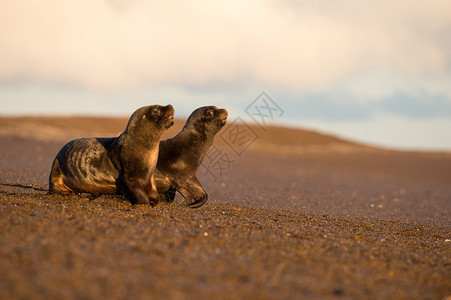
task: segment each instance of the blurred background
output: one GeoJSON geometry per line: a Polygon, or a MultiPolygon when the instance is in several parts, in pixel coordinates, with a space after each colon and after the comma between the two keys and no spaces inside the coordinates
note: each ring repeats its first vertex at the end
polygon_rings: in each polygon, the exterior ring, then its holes
{"type": "Polygon", "coordinates": [[[429,1],[302,1],[280,0],[216,1],[84,0],[0,1],[0,116],[35,115],[69,115],[128,116],[138,107],[150,104],[173,104],[177,118],[184,118],[197,107],[211,104],[229,109],[230,120],[239,117],[252,123],[245,110],[263,91],[284,111],[281,116],[272,120],[274,124],[318,130],[352,140],[396,149],[419,150],[451,150],[451,1],[429,1]]]}

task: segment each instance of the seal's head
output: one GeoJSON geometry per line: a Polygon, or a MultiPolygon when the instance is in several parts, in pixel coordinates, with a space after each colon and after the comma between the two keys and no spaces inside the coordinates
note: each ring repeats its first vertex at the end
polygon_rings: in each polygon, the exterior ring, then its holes
{"type": "Polygon", "coordinates": [[[155,122],[159,124],[162,129],[167,129],[173,125],[174,123],[174,109],[171,105],[163,106],[155,105],[151,107],[150,116],[150,118],[154,119],[155,122]]]}
{"type": "Polygon", "coordinates": [[[204,134],[211,134],[215,135],[227,122],[228,113],[226,109],[220,109],[215,106],[204,106],[206,107],[201,107],[192,112],[185,125],[185,128],[194,130],[199,133],[204,134]]]}
{"type": "Polygon", "coordinates": [[[127,131],[135,130],[135,128],[140,128],[141,131],[143,127],[144,128],[151,128],[154,130],[166,130],[174,124],[174,110],[172,105],[163,106],[159,105],[151,105],[140,108],[133,113],[129,120],[127,127],[127,131]]]}

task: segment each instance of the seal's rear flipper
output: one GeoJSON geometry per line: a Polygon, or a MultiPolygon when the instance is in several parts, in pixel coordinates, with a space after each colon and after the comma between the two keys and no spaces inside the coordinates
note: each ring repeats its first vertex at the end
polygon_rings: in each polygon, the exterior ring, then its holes
{"type": "Polygon", "coordinates": [[[65,185],[63,181],[64,175],[62,171],[61,170],[58,159],[55,159],[52,166],[52,170],[50,174],[49,181],[49,194],[57,193],[58,194],[68,194],[72,192],[72,190],[65,185]]]}

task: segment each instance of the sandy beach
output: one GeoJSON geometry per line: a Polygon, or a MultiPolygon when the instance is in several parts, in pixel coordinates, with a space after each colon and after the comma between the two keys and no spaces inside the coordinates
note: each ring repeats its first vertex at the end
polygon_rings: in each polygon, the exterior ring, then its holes
{"type": "MultiPolygon", "coordinates": [[[[243,125],[248,133],[242,141],[234,134],[233,121],[216,136],[215,145],[197,175],[209,195],[209,201],[200,209],[188,209],[179,194],[173,204],[161,204],[156,207],[132,206],[120,196],[102,196],[93,200],[86,195],[58,196],[48,194],[48,178],[52,161],[59,149],[71,139],[92,136],[117,136],[125,127],[128,118],[36,117],[1,117],[0,126],[0,299],[90,299],[99,298],[122,299],[332,299],[445,299],[451,295],[451,154],[397,151],[362,145],[319,133],[297,129],[243,125]]],[[[179,119],[163,138],[174,136],[184,124],[179,119]]]]}

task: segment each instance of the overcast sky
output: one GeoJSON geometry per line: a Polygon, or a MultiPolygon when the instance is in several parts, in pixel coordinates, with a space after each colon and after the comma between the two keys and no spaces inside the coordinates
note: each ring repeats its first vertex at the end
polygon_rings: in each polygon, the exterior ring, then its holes
{"type": "Polygon", "coordinates": [[[0,115],[57,114],[128,115],[140,106],[154,103],[174,105],[177,117],[185,117],[198,106],[212,104],[229,109],[231,119],[245,116],[244,110],[264,90],[285,113],[273,122],[311,128],[378,145],[408,149],[451,149],[451,1],[402,1],[317,1],[264,0],[240,1],[60,0],[35,1],[34,0],[0,1],[0,115]]]}

